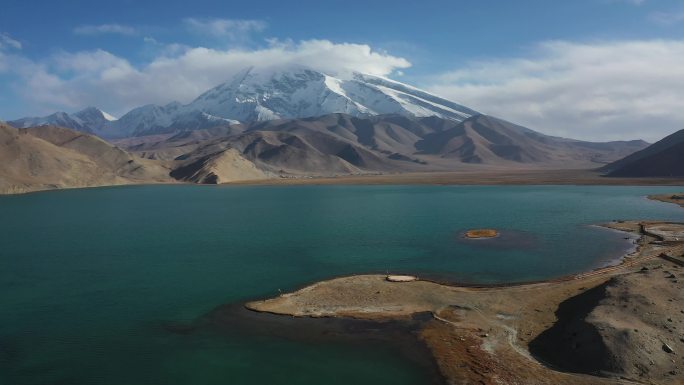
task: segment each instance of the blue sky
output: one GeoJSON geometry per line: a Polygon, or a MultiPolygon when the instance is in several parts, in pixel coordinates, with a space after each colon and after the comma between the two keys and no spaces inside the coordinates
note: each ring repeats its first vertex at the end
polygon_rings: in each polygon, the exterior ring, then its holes
{"type": "Polygon", "coordinates": [[[265,60],[286,63],[303,61],[325,71],[356,70],[383,75],[424,88],[474,108],[549,133],[597,140],[638,137],[654,140],[684,126],[684,114],[675,108],[684,98],[684,76],[678,65],[684,56],[684,3],[672,0],[496,1],[492,0],[399,2],[395,1],[147,1],[4,1],[0,18],[0,118],[8,120],[27,115],[39,115],[58,110],[75,111],[92,103],[118,116],[140,104],[170,102],[173,98],[186,103],[206,89],[230,77],[238,67],[265,60]]]}

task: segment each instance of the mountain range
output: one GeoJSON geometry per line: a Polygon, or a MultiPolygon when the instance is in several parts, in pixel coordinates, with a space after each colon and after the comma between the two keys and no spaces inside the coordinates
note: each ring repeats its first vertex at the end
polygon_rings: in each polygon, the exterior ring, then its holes
{"type": "Polygon", "coordinates": [[[344,78],[331,76],[308,68],[300,68],[277,70],[260,70],[250,67],[235,75],[232,79],[205,92],[187,105],[175,102],[164,105],[147,105],[133,109],[119,119],[115,119],[94,107],[72,114],[60,112],[44,117],[29,117],[7,122],[12,126],[23,128],[44,124],[56,125],[94,134],[109,139],[208,128],[220,125],[241,123],[246,124],[269,120],[313,117],[334,113],[343,113],[356,117],[364,117],[387,114],[395,114],[412,117],[434,116],[460,121],[478,113],[476,111],[405,84],[377,76],[355,73],[344,78]]]}
{"type": "Polygon", "coordinates": [[[540,169],[593,168],[619,159],[645,147],[647,143],[640,141],[594,143],[548,136],[493,117],[478,114],[459,121],[432,116],[419,118],[399,115],[383,115],[364,117],[335,113],[312,118],[271,120],[249,124],[232,124],[203,129],[127,138],[107,142],[93,135],[62,127],[48,125],[18,129],[0,123],[0,192],[17,192],[51,188],[92,186],[112,184],[171,182],[177,181],[214,184],[241,181],[302,177],[410,173],[437,171],[540,169]]]}
{"type": "Polygon", "coordinates": [[[72,114],[64,112],[57,112],[47,116],[41,117],[27,117],[8,122],[12,126],[18,128],[26,128],[46,125],[50,125],[68,128],[78,131],[94,134],[106,132],[106,128],[117,119],[96,107],[88,107],[80,111],[72,114]]]}
{"type": "Polygon", "coordinates": [[[6,192],[48,188],[130,183],[168,182],[219,183],[263,179],[430,172],[513,170],[596,169],[618,176],[635,161],[651,161],[662,150],[668,152],[667,160],[682,153],[679,133],[646,149],[648,143],[638,140],[597,143],[550,136],[476,111],[405,84],[380,77],[356,73],[345,77],[335,77],[306,68],[266,71],[249,68],[222,84],[207,91],[188,104],[175,103],[137,107],[118,119],[92,106],[73,114],[60,112],[44,117],[24,118],[1,125],[0,160],[4,161],[0,176],[0,190],[6,192]]]}
{"type": "Polygon", "coordinates": [[[459,121],[432,116],[419,118],[396,115],[381,115],[361,118],[339,113],[310,118],[273,120],[245,125],[232,125],[168,134],[124,139],[113,142],[126,150],[143,158],[175,163],[176,167],[171,175],[177,179],[202,183],[221,183],[233,181],[238,169],[250,164],[248,179],[257,178],[348,175],[353,174],[394,173],[437,171],[512,169],[595,168],[626,156],[648,145],[642,141],[595,143],[548,136],[490,116],[478,115],[459,121]],[[229,173],[227,163],[236,165],[229,173]]]}

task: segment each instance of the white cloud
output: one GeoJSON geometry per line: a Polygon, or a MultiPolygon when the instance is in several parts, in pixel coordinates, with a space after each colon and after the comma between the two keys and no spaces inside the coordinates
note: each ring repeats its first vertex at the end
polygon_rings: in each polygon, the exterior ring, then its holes
{"type": "Polygon", "coordinates": [[[60,79],[57,75],[51,74],[44,65],[39,64],[19,54],[12,54],[0,52],[0,74],[8,74],[16,76],[15,80],[9,83],[0,85],[7,87],[5,92],[9,92],[14,91],[16,95],[30,101],[31,106],[39,113],[43,113],[54,112],[54,106],[73,106],[73,102],[59,93],[64,88],[64,81],[60,79]],[[46,91],[39,93],[34,93],[35,90],[46,91]]]}
{"type": "Polygon", "coordinates": [[[433,79],[430,89],[434,92],[461,102],[475,109],[548,133],[568,137],[601,140],[640,138],[653,141],[684,127],[684,65],[684,40],[651,40],[585,43],[558,41],[542,43],[530,57],[493,59],[488,61],[472,63],[433,79]]]}
{"type": "Polygon", "coordinates": [[[74,53],[62,52],[57,54],[52,58],[52,62],[55,68],[61,71],[73,71],[74,73],[81,74],[88,76],[88,74],[102,72],[112,68],[125,68],[128,70],[135,71],[126,60],[118,57],[104,50],[99,49],[94,51],[80,52],[74,53]]]}
{"type": "Polygon", "coordinates": [[[133,36],[139,34],[136,28],[130,26],[118,24],[102,24],[100,25],[85,25],[79,26],[73,29],[73,32],[78,35],[92,35],[111,34],[115,34],[127,36],[133,36]]]}
{"type": "Polygon", "coordinates": [[[668,26],[684,22],[684,11],[677,12],[654,12],[649,15],[650,20],[658,24],[668,26]]]}
{"type": "Polygon", "coordinates": [[[176,56],[181,54],[193,48],[185,44],[175,43],[168,43],[170,44],[163,43],[152,37],[147,36],[143,38],[143,42],[147,44],[150,47],[154,47],[153,51],[159,56],[176,56]]]}
{"type": "Polygon", "coordinates": [[[263,67],[267,66],[282,67],[302,65],[326,72],[339,74],[349,71],[357,71],[379,75],[387,75],[398,69],[410,67],[410,63],[405,59],[376,51],[364,44],[336,43],[325,40],[310,40],[298,42],[272,40],[266,47],[253,50],[239,49],[221,50],[199,47],[182,49],[179,54],[164,54],[141,66],[135,66],[125,59],[102,50],[71,53],[61,52],[39,63],[23,59],[30,63],[26,71],[17,72],[17,66],[8,66],[9,70],[16,72],[20,80],[17,90],[34,110],[59,109],[73,110],[89,105],[95,105],[117,114],[123,114],[131,108],[150,103],[164,104],[174,100],[189,102],[201,93],[229,79],[237,72],[249,66],[263,67]]]}
{"type": "Polygon", "coordinates": [[[13,49],[17,49],[17,50],[22,48],[22,44],[5,33],[0,33],[0,49],[4,49],[6,48],[13,49]]]}
{"type": "Polygon", "coordinates": [[[226,38],[232,40],[242,40],[249,36],[251,33],[263,31],[266,27],[267,23],[261,20],[220,19],[218,18],[203,19],[191,18],[187,18],[182,21],[189,30],[198,33],[220,38],[226,38]]]}

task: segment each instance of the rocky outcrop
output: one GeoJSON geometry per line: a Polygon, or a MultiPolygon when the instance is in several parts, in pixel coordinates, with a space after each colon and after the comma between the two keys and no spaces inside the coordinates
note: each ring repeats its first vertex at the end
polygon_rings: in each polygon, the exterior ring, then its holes
{"type": "Polygon", "coordinates": [[[530,345],[530,350],[537,358],[551,366],[564,371],[605,375],[646,380],[657,383],[670,383],[681,376],[684,366],[675,354],[684,350],[684,339],[681,334],[684,324],[684,274],[675,266],[655,265],[655,268],[645,268],[639,272],[614,277],[606,283],[567,300],[560,305],[556,313],[558,319],[555,324],[537,337],[530,345]],[[648,295],[657,292],[657,297],[648,295]]]}

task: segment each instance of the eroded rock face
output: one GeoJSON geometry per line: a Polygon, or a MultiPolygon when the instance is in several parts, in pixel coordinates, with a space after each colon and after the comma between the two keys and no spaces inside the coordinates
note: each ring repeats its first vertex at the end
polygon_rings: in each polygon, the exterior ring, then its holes
{"type": "Polygon", "coordinates": [[[679,376],[684,368],[684,361],[662,347],[667,346],[673,351],[684,351],[684,343],[682,339],[684,328],[684,284],[680,282],[684,275],[679,269],[666,264],[665,267],[653,269],[637,274],[633,274],[616,277],[610,281],[606,291],[606,296],[587,318],[588,322],[596,327],[609,353],[604,371],[619,373],[631,378],[648,378],[666,383],[679,376]]]}
{"type": "Polygon", "coordinates": [[[607,349],[597,328],[587,320],[589,315],[605,296],[607,284],[603,284],[562,302],[556,311],[557,322],[534,339],[529,345],[530,352],[541,361],[557,369],[571,372],[597,374],[607,365],[605,358],[608,354],[607,349]]]}
{"type": "Polygon", "coordinates": [[[558,320],[554,326],[541,334],[530,344],[530,351],[542,361],[565,371],[610,375],[666,383],[681,377],[684,361],[675,355],[675,351],[684,351],[684,283],[684,270],[670,265],[656,265],[655,268],[644,269],[639,272],[614,277],[602,285],[563,302],[556,313],[558,320]]]}

